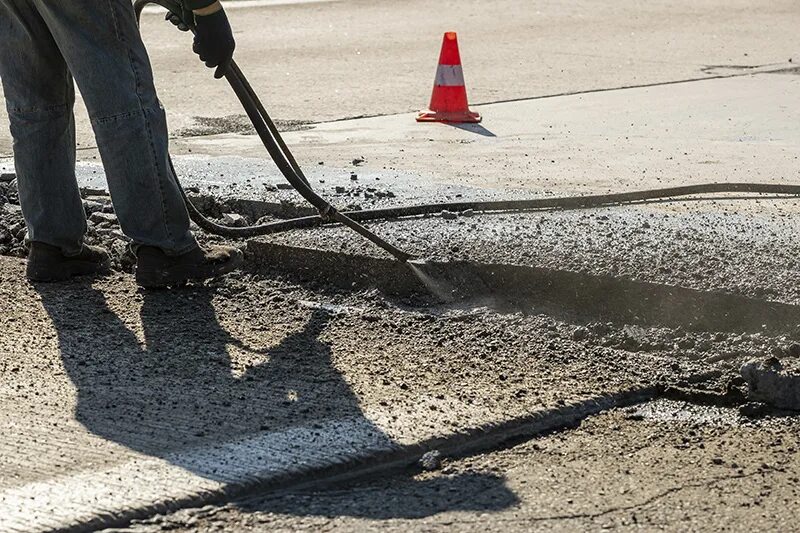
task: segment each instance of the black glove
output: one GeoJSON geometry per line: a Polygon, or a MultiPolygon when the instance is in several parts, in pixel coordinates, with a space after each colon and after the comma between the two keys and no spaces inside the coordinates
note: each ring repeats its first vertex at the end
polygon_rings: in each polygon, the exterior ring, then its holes
{"type": "Polygon", "coordinates": [[[194,24],[194,15],[192,11],[181,5],[182,9],[182,15],[180,16],[168,10],[164,19],[170,22],[182,31],[187,31],[191,28],[187,23],[193,26],[194,24]]]}
{"type": "Polygon", "coordinates": [[[214,77],[218,79],[223,77],[229,69],[235,47],[235,42],[225,10],[221,9],[211,14],[202,16],[195,14],[195,33],[193,49],[207,67],[216,68],[214,77]]]}

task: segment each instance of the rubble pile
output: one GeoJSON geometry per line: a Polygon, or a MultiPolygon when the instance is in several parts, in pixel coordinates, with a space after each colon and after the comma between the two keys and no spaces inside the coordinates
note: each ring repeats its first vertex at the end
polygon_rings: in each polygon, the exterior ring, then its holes
{"type": "Polygon", "coordinates": [[[0,183],[0,255],[7,255],[19,257],[23,257],[27,254],[24,244],[26,229],[19,203],[16,184],[15,180],[7,181],[3,179],[0,183]]]}
{"type": "MultiPolygon", "coordinates": [[[[135,263],[135,257],[130,246],[130,241],[121,231],[110,197],[100,194],[95,195],[87,194],[82,201],[86,215],[87,229],[85,240],[86,244],[102,246],[110,252],[114,270],[132,273],[135,263]]],[[[27,231],[19,202],[16,180],[0,181],[0,255],[23,257],[27,255],[26,237],[27,231]]],[[[218,238],[200,233],[196,233],[199,241],[206,242],[218,240],[218,238]]],[[[218,218],[222,223],[229,222],[226,217],[236,216],[232,214],[227,214],[218,218]]]]}
{"type": "Polygon", "coordinates": [[[742,377],[747,383],[750,398],[755,401],[762,402],[781,409],[800,411],[800,364],[793,360],[780,360],[774,356],[762,361],[750,361],[743,365],[740,371],[742,377]]]}

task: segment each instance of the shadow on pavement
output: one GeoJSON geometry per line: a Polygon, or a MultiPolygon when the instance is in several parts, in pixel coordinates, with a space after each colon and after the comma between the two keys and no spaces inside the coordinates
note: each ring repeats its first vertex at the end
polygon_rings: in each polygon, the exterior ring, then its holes
{"type": "Polygon", "coordinates": [[[472,123],[451,123],[445,122],[446,125],[465,131],[477,134],[486,137],[496,137],[496,134],[495,134],[480,124],[472,123]]]}
{"type": "MultiPolygon", "coordinates": [[[[181,460],[176,452],[194,447],[282,431],[292,435],[293,428],[339,428],[323,438],[332,451],[352,437],[352,427],[390,444],[390,438],[365,417],[352,390],[332,362],[330,346],[319,338],[334,317],[325,309],[306,310],[304,319],[275,345],[249,346],[229,334],[216,313],[214,288],[198,287],[172,292],[136,292],[131,288],[99,290],[86,281],[36,287],[44,306],[58,333],[59,346],[65,370],[78,391],[75,418],[94,434],[147,455],[161,458],[204,477],[225,482],[226,473],[195,462],[181,460]],[[114,290],[130,291],[120,296],[131,302],[131,309],[115,315],[105,298],[115,298],[114,290]],[[141,309],[136,313],[137,300],[141,300],[141,309]],[[235,347],[238,358],[230,356],[235,347]]],[[[301,440],[289,446],[292,462],[302,463],[308,443],[301,440]]],[[[516,501],[501,479],[490,476],[479,480],[507,493],[502,502],[516,501]]],[[[257,457],[256,468],[270,468],[270,461],[287,463],[287,457],[257,457]]],[[[235,302],[226,300],[226,324],[235,318],[235,302]]],[[[471,502],[459,504],[472,509],[484,509],[471,502]]],[[[463,479],[437,482],[461,484],[463,479]]]]}
{"type": "Polygon", "coordinates": [[[273,513],[300,516],[322,516],[327,517],[346,516],[379,520],[396,518],[411,519],[424,518],[445,512],[482,510],[487,512],[503,510],[520,503],[518,497],[506,486],[504,477],[489,473],[462,473],[457,475],[418,480],[397,476],[384,480],[356,484],[335,489],[315,491],[303,491],[264,497],[241,503],[238,508],[245,512],[273,513]]]}

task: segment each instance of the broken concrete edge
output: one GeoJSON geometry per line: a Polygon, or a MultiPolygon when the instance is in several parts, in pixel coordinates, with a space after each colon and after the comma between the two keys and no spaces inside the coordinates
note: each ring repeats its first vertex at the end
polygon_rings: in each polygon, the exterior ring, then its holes
{"type": "Polygon", "coordinates": [[[352,455],[344,460],[319,467],[312,465],[300,470],[262,478],[250,473],[241,475],[241,480],[227,483],[216,490],[206,490],[180,497],[113,512],[105,511],[88,520],[47,528],[52,531],[79,533],[102,529],[129,527],[133,521],[142,520],[188,508],[196,508],[244,498],[255,493],[262,495],[271,492],[320,487],[374,476],[390,474],[413,466],[428,452],[437,451],[445,457],[458,457],[496,449],[509,443],[575,426],[585,419],[611,409],[628,407],[654,400],[660,395],[661,386],[644,386],[592,398],[496,423],[473,428],[407,445],[392,445],[362,456],[352,455]]]}
{"type": "Polygon", "coordinates": [[[220,217],[227,213],[233,213],[247,217],[248,222],[255,222],[265,217],[288,219],[315,215],[319,212],[313,207],[287,201],[273,201],[250,199],[220,197],[210,194],[200,194],[192,193],[186,195],[196,208],[207,216],[220,217]]]}
{"type": "Polygon", "coordinates": [[[705,291],[631,279],[525,265],[480,263],[468,261],[439,262],[432,261],[410,264],[387,258],[279,244],[267,240],[251,239],[245,244],[249,268],[254,271],[274,270],[303,279],[315,279],[343,289],[377,289],[387,295],[400,297],[423,296],[445,303],[488,297],[506,309],[516,311],[551,308],[577,316],[601,316],[605,319],[638,325],[683,328],[688,330],[739,333],[774,333],[792,336],[800,335],[800,306],[770,301],[719,291],[705,291]]]}
{"type": "Polygon", "coordinates": [[[749,361],[741,367],[740,374],[747,383],[749,397],[755,401],[763,402],[776,408],[792,411],[800,411],[800,365],[796,365],[792,368],[787,368],[777,359],[773,357],[762,361],[749,361]]]}
{"type": "MultiPolygon", "coordinates": [[[[250,222],[255,222],[264,217],[287,219],[316,215],[319,211],[303,202],[294,203],[290,201],[277,199],[273,200],[263,200],[221,196],[194,192],[190,188],[187,192],[187,197],[200,211],[208,216],[219,218],[226,213],[236,213],[247,217],[250,222]]],[[[110,193],[105,189],[86,187],[80,187],[80,195],[84,200],[99,197],[110,197],[110,193]]]]}

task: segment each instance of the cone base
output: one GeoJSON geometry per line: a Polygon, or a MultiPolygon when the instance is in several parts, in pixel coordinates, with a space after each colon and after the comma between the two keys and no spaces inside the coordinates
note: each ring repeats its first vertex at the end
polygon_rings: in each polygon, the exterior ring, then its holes
{"type": "Polygon", "coordinates": [[[457,112],[446,112],[424,111],[419,114],[416,118],[416,121],[421,122],[436,122],[459,123],[478,123],[483,119],[479,113],[469,111],[457,112]]]}

